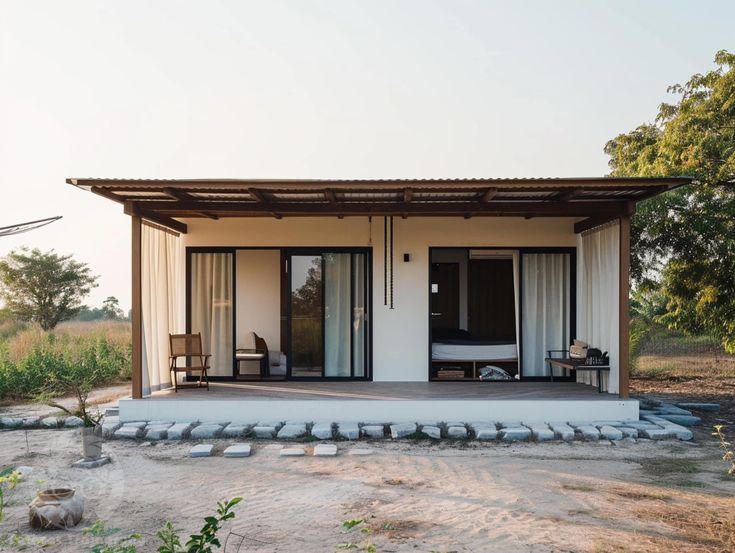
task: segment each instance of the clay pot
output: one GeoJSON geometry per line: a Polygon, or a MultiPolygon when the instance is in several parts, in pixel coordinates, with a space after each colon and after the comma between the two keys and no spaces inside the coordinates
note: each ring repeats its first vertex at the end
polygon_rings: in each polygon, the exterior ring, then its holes
{"type": "Polygon", "coordinates": [[[83,445],[83,455],[86,460],[92,460],[97,459],[101,456],[102,450],[102,428],[99,424],[93,427],[85,427],[81,428],[82,441],[83,445]]]}
{"type": "Polygon", "coordinates": [[[66,488],[43,490],[29,505],[29,522],[32,527],[38,529],[63,529],[72,527],[78,524],[82,519],[84,507],[84,502],[82,497],[75,495],[75,490],[66,488]]]}

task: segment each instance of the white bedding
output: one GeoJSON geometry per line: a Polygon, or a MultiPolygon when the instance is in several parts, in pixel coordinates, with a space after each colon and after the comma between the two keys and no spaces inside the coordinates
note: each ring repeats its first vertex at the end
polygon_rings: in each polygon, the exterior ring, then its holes
{"type": "Polygon", "coordinates": [[[486,345],[478,344],[448,344],[437,342],[432,343],[432,360],[463,360],[467,361],[476,360],[481,361],[504,360],[517,360],[517,349],[516,344],[486,345]]]}

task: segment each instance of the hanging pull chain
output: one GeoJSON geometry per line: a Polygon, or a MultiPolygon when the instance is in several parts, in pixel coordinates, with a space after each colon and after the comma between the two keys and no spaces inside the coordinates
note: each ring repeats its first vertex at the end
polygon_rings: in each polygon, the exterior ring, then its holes
{"type": "Polygon", "coordinates": [[[392,215],[390,218],[390,310],[394,309],[394,236],[393,229],[394,219],[392,215]]]}
{"type": "Polygon", "coordinates": [[[384,278],[384,305],[388,306],[388,264],[388,229],[387,216],[384,216],[384,278]]]}

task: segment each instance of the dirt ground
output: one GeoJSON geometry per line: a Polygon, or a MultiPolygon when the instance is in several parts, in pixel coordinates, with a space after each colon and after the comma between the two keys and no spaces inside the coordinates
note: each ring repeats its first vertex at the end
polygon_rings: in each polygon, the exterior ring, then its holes
{"type": "MultiPolygon", "coordinates": [[[[520,552],[735,551],[735,480],[723,477],[725,466],[709,433],[701,428],[694,443],[673,442],[538,444],[448,444],[373,442],[373,456],[347,456],[347,450],[366,445],[340,442],[340,455],[335,458],[279,458],[273,442],[257,442],[253,456],[245,459],[187,458],[190,443],[145,445],[129,442],[105,442],[105,448],[115,462],[92,471],[68,467],[78,457],[78,436],[73,430],[0,431],[0,466],[29,465],[35,470],[12,496],[0,534],[24,534],[17,544],[4,546],[6,550],[44,551],[79,552],[96,542],[81,536],[81,529],[102,518],[126,535],[135,531],[144,534],[137,551],[156,551],[155,531],[171,519],[185,536],[199,528],[218,500],[238,496],[245,498],[222,537],[232,531],[250,537],[239,551],[262,552],[334,551],[337,544],[364,540],[358,530],[346,535],[339,526],[344,519],[364,519],[373,532],[370,537],[380,552],[520,552]],[[84,522],[75,530],[40,533],[28,530],[27,505],[39,488],[74,486],[87,500],[84,522]]],[[[220,440],[215,447],[220,451],[231,442],[220,440]]],[[[231,541],[224,553],[238,551],[231,541]]]]}

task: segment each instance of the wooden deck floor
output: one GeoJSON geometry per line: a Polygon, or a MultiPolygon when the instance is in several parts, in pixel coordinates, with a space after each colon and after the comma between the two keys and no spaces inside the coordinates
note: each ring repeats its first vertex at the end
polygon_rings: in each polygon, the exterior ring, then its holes
{"type": "Polygon", "coordinates": [[[223,382],[211,383],[209,391],[202,389],[186,389],[175,393],[173,389],[156,392],[151,398],[158,400],[271,400],[275,399],[284,400],[394,400],[414,401],[431,400],[479,400],[502,401],[535,400],[556,400],[617,401],[618,395],[597,392],[597,387],[567,382],[365,382],[223,382]]]}

